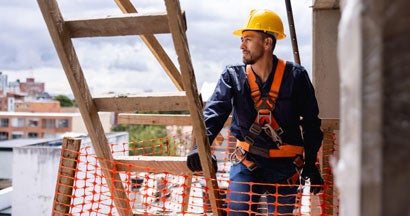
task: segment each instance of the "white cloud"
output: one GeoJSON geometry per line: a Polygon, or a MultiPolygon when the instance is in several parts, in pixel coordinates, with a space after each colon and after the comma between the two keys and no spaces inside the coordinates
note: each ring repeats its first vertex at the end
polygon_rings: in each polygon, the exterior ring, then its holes
{"type": "MultiPolygon", "coordinates": [[[[286,31],[289,36],[285,3],[281,1],[263,0],[227,0],[223,1],[213,0],[201,1],[181,0],[181,7],[186,13],[188,29],[187,34],[192,60],[199,90],[203,82],[215,82],[225,65],[241,62],[241,53],[239,47],[240,38],[232,35],[232,31],[241,27],[250,10],[254,8],[268,8],[277,12],[284,21],[286,31]]],[[[32,75],[38,81],[46,83],[46,90],[52,94],[72,94],[39,8],[35,1],[16,0],[11,3],[7,1],[0,1],[0,25],[2,29],[0,36],[0,49],[3,53],[0,57],[0,70],[9,75],[9,80],[24,79],[32,75]]],[[[94,94],[112,91],[133,93],[146,90],[161,91],[172,91],[176,89],[159,64],[140,39],[136,36],[130,37],[74,39],[74,45],[90,89],[94,94]]],[[[58,0],[64,18],[92,17],[121,14],[120,10],[112,0],[58,0]]],[[[311,0],[292,2],[293,10],[301,60],[305,67],[310,70],[312,52],[311,47],[311,0]]],[[[133,2],[139,12],[165,11],[164,1],[141,0],[133,2]]],[[[289,37],[277,43],[276,54],[280,57],[289,60],[293,60],[291,44],[289,37]]],[[[157,35],[158,39],[178,67],[172,41],[170,35],[157,35]]]]}

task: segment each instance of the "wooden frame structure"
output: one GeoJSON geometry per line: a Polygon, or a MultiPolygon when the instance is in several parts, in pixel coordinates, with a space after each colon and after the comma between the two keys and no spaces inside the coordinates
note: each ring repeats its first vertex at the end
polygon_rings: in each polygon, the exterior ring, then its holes
{"type": "MultiPolygon", "coordinates": [[[[221,215],[221,206],[215,172],[212,166],[209,141],[206,135],[202,112],[202,101],[198,93],[186,35],[186,21],[178,0],[165,0],[166,12],[146,15],[139,15],[130,0],[114,0],[124,14],[120,16],[103,17],[94,19],[70,20],[64,20],[56,0],[37,0],[60,60],[84,121],[100,164],[102,171],[114,200],[118,213],[122,216],[133,214],[118,171],[125,169],[124,167],[116,167],[112,161],[117,161],[112,154],[98,114],[99,111],[123,112],[133,112],[137,110],[189,110],[194,133],[204,174],[210,193],[211,204],[214,215],[221,215]],[[161,65],[179,91],[174,95],[134,95],[93,98],[89,89],[73,45],[72,38],[86,37],[119,36],[124,35],[139,35],[161,65]],[[178,59],[180,70],[177,69],[154,35],[158,33],[171,33],[178,59]]],[[[146,165],[152,166],[163,158],[157,158],[153,160],[138,160],[146,165]]],[[[134,164],[139,163],[131,158],[122,158],[118,161],[134,164]]],[[[180,165],[178,172],[192,173],[186,168],[181,170],[180,165]]],[[[175,163],[181,163],[180,158],[175,163]]]]}

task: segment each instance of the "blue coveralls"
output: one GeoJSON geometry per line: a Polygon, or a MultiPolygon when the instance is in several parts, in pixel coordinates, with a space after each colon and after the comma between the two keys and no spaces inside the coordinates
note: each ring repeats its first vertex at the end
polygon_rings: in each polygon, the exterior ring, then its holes
{"type": "MultiPolygon", "coordinates": [[[[315,161],[317,153],[321,145],[323,134],[320,128],[322,122],[318,117],[319,112],[313,86],[305,69],[301,66],[287,61],[285,71],[273,114],[278,123],[284,131],[282,138],[283,142],[295,145],[304,146],[305,150],[305,161],[315,161]]],[[[219,132],[232,111],[232,121],[230,129],[233,136],[242,141],[248,133],[250,127],[255,120],[257,113],[250,93],[250,89],[247,79],[245,65],[233,65],[225,68],[220,77],[212,95],[206,104],[204,111],[204,117],[208,136],[211,144],[219,132]]],[[[248,153],[247,159],[254,161],[260,168],[257,175],[252,174],[244,165],[240,163],[231,167],[230,176],[231,183],[229,186],[227,199],[229,211],[228,215],[243,215],[251,210],[256,213],[257,205],[249,202],[258,202],[261,194],[266,192],[275,193],[275,187],[270,187],[259,184],[244,184],[239,182],[268,183],[283,183],[295,173],[294,158],[266,158],[248,153]],[[250,188],[252,188],[252,196],[250,196],[250,188]]],[[[273,204],[275,200],[275,196],[267,196],[268,212],[292,213],[298,187],[280,187],[278,191],[280,195],[278,201],[280,205],[277,209],[273,204]],[[293,204],[283,206],[282,204],[293,204]],[[290,194],[293,196],[285,196],[290,194]]],[[[273,79],[277,63],[277,57],[273,54],[273,69],[266,82],[262,83],[257,75],[257,80],[262,96],[266,96],[270,89],[273,79]]],[[[268,136],[263,131],[256,139],[254,145],[259,147],[272,148],[277,148],[268,136]]]]}

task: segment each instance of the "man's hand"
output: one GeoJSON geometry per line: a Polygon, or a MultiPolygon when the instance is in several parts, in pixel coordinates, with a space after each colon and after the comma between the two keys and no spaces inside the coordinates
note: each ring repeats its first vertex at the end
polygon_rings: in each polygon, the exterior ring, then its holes
{"type": "Polygon", "coordinates": [[[320,193],[323,189],[323,186],[324,182],[320,173],[319,170],[315,164],[308,163],[303,166],[303,169],[301,175],[304,180],[308,179],[309,177],[311,185],[310,192],[312,192],[314,194],[320,193]]]}
{"type": "MultiPolygon", "coordinates": [[[[199,156],[198,151],[199,150],[195,149],[187,155],[187,165],[190,170],[194,172],[197,172],[202,171],[202,168],[199,156]]],[[[212,155],[212,161],[214,168],[215,172],[218,170],[216,156],[214,155],[212,155]]]]}

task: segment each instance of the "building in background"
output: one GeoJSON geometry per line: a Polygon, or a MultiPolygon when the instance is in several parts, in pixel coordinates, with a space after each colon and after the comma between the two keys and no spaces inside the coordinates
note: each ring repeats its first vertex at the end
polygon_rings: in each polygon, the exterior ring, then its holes
{"type": "MultiPolygon", "coordinates": [[[[0,141],[15,139],[32,138],[61,138],[61,136],[67,133],[84,134],[88,133],[80,113],[79,112],[71,113],[54,113],[50,112],[46,113],[34,112],[0,112],[0,141]]],[[[100,112],[99,115],[105,132],[111,132],[113,113],[107,112],[100,112]]]]}
{"type": "Polygon", "coordinates": [[[8,77],[5,73],[4,75],[0,70],[0,90],[2,95],[3,93],[3,96],[6,92],[8,81],[8,77]]]}
{"type": "MultiPolygon", "coordinates": [[[[51,215],[51,210],[53,205],[53,201],[60,159],[62,139],[23,139],[0,142],[0,181],[12,182],[12,185],[6,188],[0,188],[0,215],[28,215],[27,212],[31,215],[51,215]]],[[[113,146],[113,149],[120,152],[117,148],[123,149],[128,146],[121,143],[128,143],[129,136],[127,132],[117,132],[115,133],[107,133],[106,136],[109,143],[117,143],[122,145],[113,146]]],[[[92,145],[89,136],[71,136],[81,138],[81,148],[86,148],[91,151],[88,147],[92,145]]]]}
{"type": "Polygon", "coordinates": [[[26,82],[20,82],[20,91],[26,94],[27,94],[28,97],[34,99],[45,91],[45,83],[41,82],[35,82],[35,79],[33,78],[26,78],[26,82]]]}

